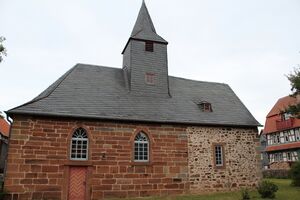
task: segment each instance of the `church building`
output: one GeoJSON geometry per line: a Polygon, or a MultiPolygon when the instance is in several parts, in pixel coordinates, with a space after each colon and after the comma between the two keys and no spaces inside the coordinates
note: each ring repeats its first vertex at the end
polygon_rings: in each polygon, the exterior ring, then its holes
{"type": "Polygon", "coordinates": [[[131,34],[122,52],[123,56],[123,67],[115,68],[84,64],[77,64],[33,100],[13,109],[6,112],[13,120],[10,138],[4,187],[9,193],[11,199],[53,199],[86,200],[93,199],[177,195],[183,194],[238,190],[242,187],[255,187],[260,180],[259,143],[257,127],[259,124],[229,86],[223,83],[197,81],[168,75],[168,59],[167,52],[168,42],[157,34],[144,1],[131,34]]]}

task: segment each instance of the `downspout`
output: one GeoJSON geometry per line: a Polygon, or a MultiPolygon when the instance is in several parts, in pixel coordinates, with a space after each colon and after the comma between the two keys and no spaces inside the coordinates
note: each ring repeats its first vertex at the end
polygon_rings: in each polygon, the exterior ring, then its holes
{"type": "Polygon", "coordinates": [[[3,183],[1,187],[2,192],[3,191],[5,182],[7,167],[7,160],[9,151],[10,137],[11,137],[12,125],[13,121],[11,121],[7,113],[5,111],[6,115],[6,120],[10,123],[9,132],[7,147],[7,153],[5,157],[5,164],[3,176],[3,183]]]}

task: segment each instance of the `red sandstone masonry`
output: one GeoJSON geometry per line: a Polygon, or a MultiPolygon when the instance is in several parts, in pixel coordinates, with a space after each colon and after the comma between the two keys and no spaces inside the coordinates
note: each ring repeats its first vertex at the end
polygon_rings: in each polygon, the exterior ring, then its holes
{"type": "Polygon", "coordinates": [[[8,157],[8,167],[5,185],[5,189],[9,191],[14,199],[66,199],[68,179],[67,175],[69,165],[80,165],[89,167],[89,179],[87,180],[90,199],[97,199],[114,197],[136,197],[157,195],[182,194],[188,191],[189,187],[188,180],[188,142],[186,132],[186,127],[173,125],[117,123],[90,121],[82,121],[48,118],[28,118],[19,116],[14,118],[8,157]],[[89,161],[69,161],[69,140],[73,130],[79,127],[83,127],[88,131],[89,137],[89,161]],[[151,151],[150,158],[151,162],[146,165],[138,165],[132,161],[132,147],[134,135],[138,130],[142,130],[146,132],[150,139],[151,151]]]}

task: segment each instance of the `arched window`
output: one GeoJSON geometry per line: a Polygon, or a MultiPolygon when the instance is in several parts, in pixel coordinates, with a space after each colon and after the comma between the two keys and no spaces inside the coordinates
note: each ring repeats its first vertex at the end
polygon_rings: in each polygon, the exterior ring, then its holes
{"type": "Polygon", "coordinates": [[[88,158],[88,138],[86,130],[82,128],[79,128],[75,130],[72,136],[71,142],[70,157],[71,160],[87,160],[88,158]]]}
{"type": "Polygon", "coordinates": [[[142,132],[139,132],[136,136],[134,142],[134,161],[139,162],[145,162],[149,161],[149,140],[146,134],[142,132]]]}

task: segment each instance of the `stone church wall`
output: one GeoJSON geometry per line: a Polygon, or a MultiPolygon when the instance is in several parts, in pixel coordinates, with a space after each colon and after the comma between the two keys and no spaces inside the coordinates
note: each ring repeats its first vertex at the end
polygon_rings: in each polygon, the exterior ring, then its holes
{"type": "Polygon", "coordinates": [[[227,191],[240,189],[240,187],[251,187],[256,186],[261,178],[261,174],[259,164],[259,140],[257,137],[257,129],[229,128],[203,127],[190,127],[187,129],[189,141],[189,171],[190,189],[192,193],[202,193],[214,191],[227,191]],[[216,168],[214,165],[213,145],[218,144],[223,145],[225,152],[225,168],[216,168]]]}
{"type": "Polygon", "coordinates": [[[86,185],[87,199],[93,199],[127,197],[159,196],[181,194],[186,193],[189,187],[188,178],[188,139],[186,133],[186,127],[173,125],[114,123],[95,121],[80,121],[64,119],[38,118],[14,117],[8,156],[7,174],[5,182],[5,188],[11,195],[10,199],[67,199],[69,166],[86,166],[88,170],[86,185]],[[69,161],[70,136],[77,127],[82,127],[87,130],[89,137],[89,161],[69,161]],[[140,130],[146,132],[150,139],[150,162],[146,164],[132,162],[133,142],[134,136],[140,130]]]}
{"type": "Polygon", "coordinates": [[[120,123],[93,121],[83,121],[66,119],[44,118],[28,118],[19,116],[14,118],[8,156],[7,175],[5,181],[5,188],[11,195],[10,199],[67,199],[68,194],[69,172],[70,167],[79,166],[88,168],[86,184],[87,199],[156,196],[173,195],[191,193],[200,193],[214,191],[234,190],[246,186],[255,186],[260,179],[259,166],[259,158],[257,150],[258,141],[256,129],[228,128],[198,127],[190,127],[175,125],[120,123]],[[89,161],[73,161],[69,159],[69,151],[71,135],[75,129],[81,127],[86,129],[89,137],[89,161]],[[142,130],[147,134],[150,140],[150,162],[146,164],[134,163],[133,158],[133,141],[135,134],[142,130]],[[225,169],[215,169],[213,162],[214,158],[212,144],[220,143],[224,145],[225,153],[225,169]]]}

